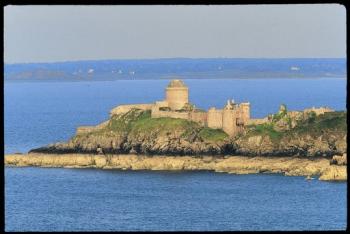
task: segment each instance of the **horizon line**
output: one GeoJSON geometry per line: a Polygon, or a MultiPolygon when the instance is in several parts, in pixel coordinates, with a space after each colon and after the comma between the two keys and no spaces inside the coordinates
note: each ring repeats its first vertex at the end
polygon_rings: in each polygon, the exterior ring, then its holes
{"type": "Polygon", "coordinates": [[[198,59],[198,60],[203,59],[251,59],[272,60],[276,60],[291,59],[345,59],[346,61],[346,57],[161,57],[159,58],[122,58],[100,59],[89,59],[73,60],[69,60],[45,62],[41,61],[37,62],[22,62],[8,63],[4,62],[4,65],[9,65],[40,64],[44,64],[65,63],[83,62],[104,61],[123,61],[127,60],[131,61],[136,60],[134,61],[141,60],[161,60],[182,59],[186,59],[190,60],[191,59],[195,60],[198,59]]]}

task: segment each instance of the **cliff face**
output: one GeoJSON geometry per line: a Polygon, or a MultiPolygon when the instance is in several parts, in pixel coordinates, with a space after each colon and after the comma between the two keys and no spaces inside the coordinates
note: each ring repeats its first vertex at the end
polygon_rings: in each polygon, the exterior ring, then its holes
{"type": "Polygon", "coordinates": [[[346,119],[346,112],[332,112],[317,116],[312,116],[301,119],[287,119],[283,116],[277,116],[276,120],[271,123],[249,126],[244,133],[230,139],[222,130],[217,130],[201,126],[197,123],[181,119],[165,118],[151,118],[149,111],[134,109],[124,114],[116,115],[102,125],[86,132],[81,132],[65,143],[58,143],[32,150],[31,152],[52,153],[77,153],[110,154],[133,153],[159,155],[222,155],[226,154],[273,156],[286,156],[297,155],[307,157],[330,157],[336,154],[344,154],[347,148],[346,141],[347,132],[346,119]],[[293,123],[293,128],[283,126],[293,123]]]}

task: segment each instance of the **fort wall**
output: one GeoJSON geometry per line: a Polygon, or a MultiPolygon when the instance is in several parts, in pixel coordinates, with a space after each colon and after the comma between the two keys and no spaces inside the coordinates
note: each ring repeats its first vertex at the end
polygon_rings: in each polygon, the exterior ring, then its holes
{"type": "Polygon", "coordinates": [[[183,112],[167,111],[155,111],[157,112],[152,112],[152,118],[168,117],[171,118],[177,118],[189,120],[189,113],[187,112],[183,112]]]}
{"type": "Polygon", "coordinates": [[[130,105],[120,105],[115,108],[113,108],[110,112],[110,116],[111,116],[128,112],[129,111],[134,108],[144,110],[151,110],[152,106],[154,106],[154,104],[132,104],[130,105]]]}
{"type": "Polygon", "coordinates": [[[76,129],[76,134],[85,134],[90,132],[93,131],[104,128],[108,123],[110,121],[105,121],[98,125],[94,126],[81,126],[76,129]]]}
{"type": "Polygon", "coordinates": [[[203,126],[206,126],[207,124],[207,113],[205,112],[195,112],[191,111],[193,112],[189,112],[189,116],[190,120],[198,123],[203,126]]]}
{"type": "Polygon", "coordinates": [[[237,131],[236,121],[237,117],[236,112],[235,110],[224,109],[223,111],[222,118],[222,127],[223,131],[227,133],[228,135],[233,136],[237,131]]]}
{"type": "Polygon", "coordinates": [[[207,118],[207,126],[211,128],[217,129],[221,129],[222,127],[222,116],[223,112],[222,110],[218,110],[214,108],[210,108],[208,111],[207,118]]]}
{"type": "MultiPolygon", "coordinates": [[[[162,101],[158,101],[153,104],[143,104],[121,105],[111,110],[110,115],[120,114],[125,113],[134,108],[144,110],[151,110],[151,118],[157,118],[166,117],[183,119],[196,122],[204,126],[216,129],[221,129],[229,135],[233,136],[237,133],[243,130],[244,126],[248,124],[257,124],[267,121],[258,119],[250,120],[250,104],[249,102],[237,104],[232,100],[228,100],[227,104],[224,109],[219,109],[211,108],[206,112],[197,111],[189,101],[188,87],[180,80],[172,80],[166,88],[165,93],[166,98],[162,101]]],[[[92,130],[89,126],[79,127],[78,132],[88,132],[92,130]]]]}
{"type": "Polygon", "coordinates": [[[250,119],[247,121],[247,125],[257,125],[262,124],[270,122],[269,121],[267,117],[260,119],[250,119]]]}
{"type": "Polygon", "coordinates": [[[313,108],[306,109],[302,112],[307,113],[312,112],[312,111],[316,113],[317,116],[323,114],[327,112],[333,112],[334,110],[327,107],[322,107],[318,108],[312,107],[313,108]]]}
{"type": "Polygon", "coordinates": [[[250,118],[250,103],[248,102],[244,103],[239,104],[239,109],[241,110],[241,114],[240,118],[241,118],[245,126],[247,124],[250,118]]]}

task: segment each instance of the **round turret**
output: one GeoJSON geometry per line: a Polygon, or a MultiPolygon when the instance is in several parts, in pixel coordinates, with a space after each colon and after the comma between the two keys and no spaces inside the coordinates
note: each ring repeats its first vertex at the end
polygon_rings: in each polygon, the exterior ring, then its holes
{"type": "Polygon", "coordinates": [[[176,79],[175,79],[171,81],[168,85],[169,88],[174,87],[184,87],[188,88],[187,87],[182,80],[176,79]]]}
{"type": "Polygon", "coordinates": [[[188,96],[188,88],[184,83],[182,80],[175,79],[170,82],[166,89],[166,100],[171,110],[178,110],[182,109],[185,105],[185,104],[189,103],[188,96]]]}

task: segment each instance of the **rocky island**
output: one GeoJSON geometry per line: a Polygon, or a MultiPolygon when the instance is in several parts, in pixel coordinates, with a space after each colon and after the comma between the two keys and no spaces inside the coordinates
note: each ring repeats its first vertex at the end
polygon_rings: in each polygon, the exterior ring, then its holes
{"type": "Polygon", "coordinates": [[[196,108],[194,104],[189,102],[188,87],[180,80],[172,80],[166,89],[166,99],[152,104],[121,105],[111,110],[110,119],[96,126],[84,126],[78,128],[76,134],[67,142],[52,144],[31,150],[27,155],[16,154],[5,156],[5,164],[9,166],[77,167],[92,167],[108,169],[114,168],[140,170],[146,169],[153,170],[212,170],[220,172],[237,173],[282,173],[286,175],[317,176],[322,180],[346,180],[347,124],[347,111],[335,111],[328,108],[312,108],[301,111],[288,111],[286,105],[281,105],[279,111],[262,119],[250,119],[250,102],[239,103],[229,100],[223,109],[211,108],[207,111],[196,108]]]}

